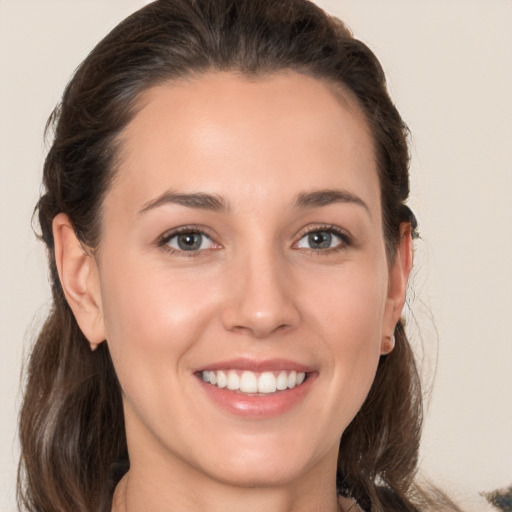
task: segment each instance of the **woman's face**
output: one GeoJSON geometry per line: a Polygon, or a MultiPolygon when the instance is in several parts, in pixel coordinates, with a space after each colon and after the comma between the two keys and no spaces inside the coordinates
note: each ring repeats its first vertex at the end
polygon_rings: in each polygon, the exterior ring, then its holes
{"type": "Polygon", "coordinates": [[[389,269],[383,236],[379,183],[371,137],[359,110],[346,94],[336,94],[322,81],[291,72],[253,80],[227,73],[213,73],[192,80],[158,86],[144,93],[140,110],[122,134],[118,173],[105,199],[102,214],[102,240],[97,260],[98,302],[105,334],[122,389],[132,470],[172,468],[180,478],[205,478],[240,485],[272,485],[307,479],[311,474],[334,473],[340,436],[363,403],[373,381],[379,358],[399,316],[403,299],[404,276],[399,257],[389,269]]]}

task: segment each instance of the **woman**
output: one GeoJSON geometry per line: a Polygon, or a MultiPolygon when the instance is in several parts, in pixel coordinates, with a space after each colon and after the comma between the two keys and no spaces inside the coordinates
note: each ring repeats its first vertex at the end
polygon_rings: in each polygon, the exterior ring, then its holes
{"type": "Polygon", "coordinates": [[[42,236],[48,247],[55,305],[33,349],[20,425],[22,452],[19,504],[29,510],[95,511],[188,510],[433,510],[437,494],[422,492],[413,484],[421,425],[421,397],[418,376],[401,317],[411,265],[415,220],[405,203],[409,192],[407,130],[386,92],[384,74],[375,56],[338,21],[305,0],[159,0],[138,11],[113,30],[81,64],[51,119],[56,135],[43,169],[45,191],[38,204],[42,236]]]}

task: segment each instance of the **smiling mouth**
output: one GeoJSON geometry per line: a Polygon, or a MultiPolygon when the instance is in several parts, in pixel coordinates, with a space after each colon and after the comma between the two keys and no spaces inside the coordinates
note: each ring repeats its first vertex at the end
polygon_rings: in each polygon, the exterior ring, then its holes
{"type": "Polygon", "coordinates": [[[293,389],[303,384],[307,377],[307,373],[293,370],[283,370],[274,372],[270,371],[260,372],[254,372],[246,370],[220,370],[210,371],[206,370],[199,373],[200,378],[206,383],[221,389],[225,389],[244,394],[265,396],[280,391],[284,391],[288,389],[293,389]]]}

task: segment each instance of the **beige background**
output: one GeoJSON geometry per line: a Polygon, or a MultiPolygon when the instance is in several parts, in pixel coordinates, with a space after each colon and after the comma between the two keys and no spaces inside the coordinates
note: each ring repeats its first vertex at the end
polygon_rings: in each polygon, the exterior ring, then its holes
{"type": "MultiPolygon", "coordinates": [[[[324,0],[317,2],[342,18],[377,53],[388,75],[391,93],[413,133],[412,206],[419,218],[423,240],[417,246],[416,271],[410,296],[417,325],[415,338],[423,337],[426,383],[431,383],[438,348],[437,372],[427,419],[422,454],[423,470],[435,480],[462,494],[492,489],[512,483],[512,68],[511,0],[324,0]]],[[[0,491],[0,511],[14,511],[16,457],[16,416],[20,401],[19,370],[34,332],[43,318],[49,293],[43,251],[30,230],[30,216],[38,195],[45,145],[42,138],[45,121],[74,69],[96,42],[120,20],[145,2],[137,0],[0,0],[0,491]]],[[[484,510],[474,502],[470,509],[484,510]]]]}

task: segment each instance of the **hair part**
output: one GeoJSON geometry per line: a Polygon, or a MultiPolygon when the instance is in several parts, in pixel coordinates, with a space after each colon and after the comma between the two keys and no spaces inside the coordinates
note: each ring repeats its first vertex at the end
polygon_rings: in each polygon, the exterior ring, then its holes
{"type": "MultiPolygon", "coordinates": [[[[37,205],[41,236],[48,250],[54,306],[32,350],[27,375],[27,385],[20,417],[21,457],[18,488],[19,505],[30,511],[109,511],[117,476],[111,474],[114,464],[128,457],[120,389],[106,342],[92,353],[64,297],[56,270],[52,222],[57,213],[67,214],[80,242],[96,251],[101,241],[101,205],[117,173],[121,132],[137,112],[138,101],[148,88],[173,80],[199,76],[210,71],[232,71],[247,77],[260,77],[286,70],[302,72],[348,91],[355,99],[367,122],[373,138],[380,183],[384,234],[389,259],[394,257],[399,242],[401,222],[415,222],[405,203],[409,194],[407,128],[388,95],[384,73],[375,55],[340,22],[307,0],[157,0],[131,15],[109,33],[83,62],[64,91],[61,103],[51,115],[48,127],[54,129],[54,140],[44,164],[44,192],[37,205]]],[[[412,481],[415,475],[422,418],[422,399],[418,373],[402,322],[395,330],[396,346],[392,353],[381,358],[374,384],[363,406],[345,432],[340,443],[338,474],[339,491],[356,499],[366,510],[388,510],[389,494],[400,506],[395,510],[415,511],[412,481]]]]}

